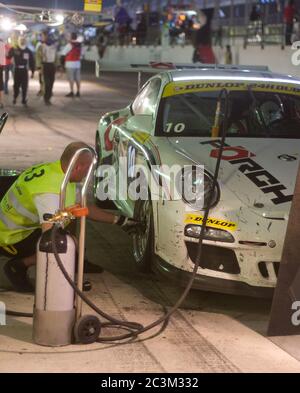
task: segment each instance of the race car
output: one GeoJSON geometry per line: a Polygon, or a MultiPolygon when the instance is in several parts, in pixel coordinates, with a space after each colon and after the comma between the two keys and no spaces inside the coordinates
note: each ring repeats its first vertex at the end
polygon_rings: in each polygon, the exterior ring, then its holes
{"type": "Polygon", "coordinates": [[[122,214],[134,217],[146,223],[143,230],[133,235],[133,253],[136,265],[145,271],[152,269],[183,284],[187,282],[193,270],[197,254],[199,237],[208,196],[213,193],[203,244],[201,260],[193,286],[199,289],[261,297],[272,296],[276,283],[299,162],[300,144],[300,80],[260,69],[207,67],[187,70],[168,70],[152,76],[139,92],[133,102],[125,108],[102,116],[96,134],[96,148],[99,160],[95,180],[95,196],[97,200],[111,199],[122,214]],[[203,186],[202,204],[198,205],[192,200],[175,191],[183,180],[182,172],[172,177],[167,169],[175,165],[181,168],[189,165],[192,188],[197,182],[203,186]],[[155,186],[144,186],[143,192],[146,197],[134,199],[128,190],[137,179],[136,166],[142,167],[155,186]],[[226,119],[226,138],[222,155],[217,187],[212,190],[212,180],[221,143],[221,129],[226,119]],[[112,168],[104,177],[103,167],[112,168]],[[196,170],[202,168],[201,176],[196,170]]]}

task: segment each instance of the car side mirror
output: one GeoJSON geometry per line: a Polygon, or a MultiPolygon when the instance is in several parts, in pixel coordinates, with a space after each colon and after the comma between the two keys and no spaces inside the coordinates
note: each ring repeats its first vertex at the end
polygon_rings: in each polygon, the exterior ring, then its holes
{"type": "Polygon", "coordinates": [[[0,135],[4,127],[8,117],[8,113],[5,112],[1,115],[0,120],[0,135]]]}
{"type": "Polygon", "coordinates": [[[144,132],[151,133],[151,132],[153,128],[153,116],[148,114],[139,114],[129,117],[126,123],[127,128],[132,131],[140,131],[144,132]]]}

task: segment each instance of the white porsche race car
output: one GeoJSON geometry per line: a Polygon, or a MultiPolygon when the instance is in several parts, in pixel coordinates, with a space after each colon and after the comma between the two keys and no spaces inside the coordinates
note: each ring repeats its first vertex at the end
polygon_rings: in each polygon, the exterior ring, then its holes
{"type": "Polygon", "coordinates": [[[207,69],[171,70],[155,75],[144,85],[133,102],[126,108],[104,115],[100,120],[96,136],[96,147],[99,157],[99,165],[95,181],[95,197],[102,201],[104,188],[110,189],[108,196],[123,214],[141,219],[147,223],[144,229],[133,236],[133,252],[136,264],[145,270],[152,268],[184,284],[191,275],[197,253],[197,245],[207,197],[211,190],[213,176],[220,146],[220,126],[223,120],[224,95],[220,100],[220,92],[225,89],[228,94],[227,132],[218,181],[219,186],[215,188],[204,240],[200,265],[193,288],[230,293],[239,293],[252,296],[271,296],[275,287],[291,203],[299,164],[300,144],[300,80],[266,71],[243,69],[207,69]],[[178,176],[172,177],[165,168],[175,166],[204,166],[202,180],[204,191],[202,208],[195,208],[195,202],[179,196],[174,191],[182,179],[178,176]],[[138,164],[145,168],[156,187],[146,187],[147,198],[135,200],[127,192],[136,177],[133,168],[138,164]],[[103,189],[104,176],[101,167],[105,164],[111,165],[118,180],[111,182],[108,175],[103,189]]]}

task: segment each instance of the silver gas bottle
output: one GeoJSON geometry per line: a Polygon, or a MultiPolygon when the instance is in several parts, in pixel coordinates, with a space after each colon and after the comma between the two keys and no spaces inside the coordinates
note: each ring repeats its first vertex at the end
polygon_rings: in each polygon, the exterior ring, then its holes
{"type": "MultiPolygon", "coordinates": [[[[72,340],[72,333],[75,320],[74,291],[67,281],[59,267],[54,254],[51,238],[51,230],[42,234],[37,246],[36,286],[35,298],[33,328],[33,339],[36,344],[48,346],[62,346],[71,344],[72,340]]],[[[76,249],[74,239],[62,229],[58,229],[56,239],[56,247],[65,269],[72,280],[75,281],[76,249]]]]}

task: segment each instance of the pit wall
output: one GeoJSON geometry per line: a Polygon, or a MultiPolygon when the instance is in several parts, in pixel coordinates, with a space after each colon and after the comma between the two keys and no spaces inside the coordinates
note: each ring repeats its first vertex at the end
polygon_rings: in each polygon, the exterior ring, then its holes
{"type": "MultiPolygon", "coordinates": [[[[105,68],[110,66],[115,69],[116,66],[127,66],[130,64],[147,64],[151,61],[159,62],[192,63],[193,46],[176,46],[172,47],[168,46],[163,47],[161,46],[111,46],[106,48],[104,55],[101,61],[105,68]]],[[[268,66],[272,71],[295,76],[300,78],[300,65],[292,65],[292,55],[300,60],[300,49],[298,57],[295,49],[294,51],[290,46],[283,49],[278,45],[274,45],[267,46],[263,49],[259,46],[248,46],[245,50],[242,42],[231,46],[233,57],[233,63],[240,65],[261,65],[268,66]]],[[[86,49],[85,55],[85,59],[92,61],[98,60],[98,53],[96,45],[86,49]]],[[[218,63],[224,64],[224,56],[225,50],[219,47],[214,47],[214,51],[217,58],[218,63]]]]}

